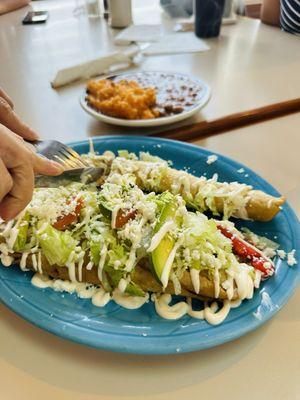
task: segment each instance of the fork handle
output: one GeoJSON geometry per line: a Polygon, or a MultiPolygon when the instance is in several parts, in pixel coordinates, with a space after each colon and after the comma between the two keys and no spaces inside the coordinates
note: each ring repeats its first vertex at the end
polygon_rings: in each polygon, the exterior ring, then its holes
{"type": "Polygon", "coordinates": [[[26,146],[30,148],[31,150],[35,149],[35,150],[38,154],[43,156],[49,159],[50,160],[57,161],[57,159],[53,156],[53,152],[49,151],[49,141],[47,140],[45,141],[41,140],[37,140],[31,141],[25,140],[25,142],[26,146]]]}

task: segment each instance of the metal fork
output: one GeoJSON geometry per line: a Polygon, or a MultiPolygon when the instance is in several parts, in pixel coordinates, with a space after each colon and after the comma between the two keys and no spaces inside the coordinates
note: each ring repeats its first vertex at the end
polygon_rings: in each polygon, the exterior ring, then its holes
{"type": "Polygon", "coordinates": [[[51,160],[57,161],[58,162],[68,169],[89,167],[88,165],[81,157],[77,152],[68,146],[58,141],[54,140],[46,140],[44,141],[38,140],[31,142],[25,141],[29,144],[33,145],[36,150],[36,152],[42,155],[51,160]]]}

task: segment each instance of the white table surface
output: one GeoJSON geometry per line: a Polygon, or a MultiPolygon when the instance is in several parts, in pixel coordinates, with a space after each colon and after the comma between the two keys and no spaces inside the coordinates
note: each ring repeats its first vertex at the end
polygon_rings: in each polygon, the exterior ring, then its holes
{"type": "MultiPolygon", "coordinates": [[[[271,320],[259,329],[238,340],[206,351],[172,356],[135,356],[98,351],[68,342],[45,332],[24,321],[0,304],[0,400],[85,400],[196,399],[253,400],[298,400],[300,391],[300,313],[299,308],[300,294],[299,289],[283,309],[271,320]]],[[[74,21],[69,2],[64,2],[62,12],[57,1],[34,2],[50,10],[50,18],[46,26],[24,27],[19,24],[25,9],[0,17],[0,82],[12,96],[20,114],[46,137],[54,137],[64,140],[82,139],[88,134],[119,132],[118,128],[109,128],[94,121],[79,109],[77,97],[83,85],[75,85],[55,92],[50,88],[49,81],[61,60],[91,57],[107,48],[107,28],[94,20],[89,24],[83,17],[74,21]],[[99,32],[99,44],[95,40],[95,32],[99,32]]],[[[299,96],[300,52],[295,49],[300,40],[254,21],[244,19],[238,25],[225,27],[221,39],[213,41],[211,51],[204,54],[153,58],[146,61],[145,67],[168,69],[197,74],[207,80],[217,93],[203,114],[211,118],[248,107],[299,96]]],[[[300,113],[247,127],[204,140],[195,141],[196,144],[237,159],[256,171],[287,196],[296,211],[300,214],[299,158],[300,138],[299,133],[300,113]]],[[[159,21],[160,15],[155,13],[152,22],[159,21]]],[[[143,21],[141,9],[135,14],[143,21]]]]}

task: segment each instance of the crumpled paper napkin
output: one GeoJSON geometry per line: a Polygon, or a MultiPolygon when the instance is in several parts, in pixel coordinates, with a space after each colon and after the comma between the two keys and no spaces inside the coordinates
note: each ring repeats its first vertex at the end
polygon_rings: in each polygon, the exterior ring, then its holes
{"type": "Polygon", "coordinates": [[[128,68],[139,63],[139,59],[137,56],[140,51],[140,47],[136,45],[133,45],[123,51],[117,51],[101,57],[96,58],[86,62],[64,68],[58,71],[51,82],[52,88],[57,88],[66,85],[66,84],[80,80],[84,80],[103,74],[107,74],[111,72],[128,68]]]}

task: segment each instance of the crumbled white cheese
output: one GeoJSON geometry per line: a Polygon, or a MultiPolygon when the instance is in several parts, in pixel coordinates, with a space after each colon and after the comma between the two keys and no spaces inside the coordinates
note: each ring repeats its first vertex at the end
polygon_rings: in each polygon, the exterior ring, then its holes
{"type": "Polygon", "coordinates": [[[120,260],[116,260],[114,263],[114,268],[117,269],[122,265],[120,264],[122,264],[120,260]]]}
{"type": "Polygon", "coordinates": [[[207,161],[206,161],[209,165],[215,162],[216,160],[217,162],[218,156],[214,154],[212,155],[211,155],[207,157],[207,161]]]}
{"type": "Polygon", "coordinates": [[[59,216],[70,214],[74,214],[77,204],[77,199],[82,196],[84,196],[84,192],[81,189],[80,185],[76,184],[72,184],[67,187],[54,188],[40,189],[36,189],[34,193],[33,199],[27,207],[27,210],[31,216],[37,217],[40,220],[45,219],[51,223],[55,222],[59,216]]]}
{"type": "Polygon", "coordinates": [[[191,262],[191,257],[190,250],[189,248],[185,248],[183,251],[183,256],[184,258],[188,263],[191,262]]]}
{"type": "Polygon", "coordinates": [[[195,260],[199,260],[200,258],[200,254],[199,250],[193,250],[192,253],[192,259],[195,260]]]}
{"type": "Polygon", "coordinates": [[[278,251],[277,249],[277,255],[280,257],[278,258],[285,259],[286,257],[286,252],[283,250],[279,249],[278,251]]]}
{"type": "Polygon", "coordinates": [[[297,264],[297,259],[296,261],[295,254],[296,250],[294,248],[292,251],[287,254],[287,263],[289,266],[293,266],[293,265],[297,264]]]}
{"type": "Polygon", "coordinates": [[[180,281],[177,276],[176,273],[172,272],[171,271],[170,277],[173,284],[175,293],[176,295],[180,295],[181,291],[181,286],[180,281]]]}
{"type": "Polygon", "coordinates": [[[240,168],[240,169],[236,171],[239,173],[244,173],[245,172],[244,168],[240,168]]]}

